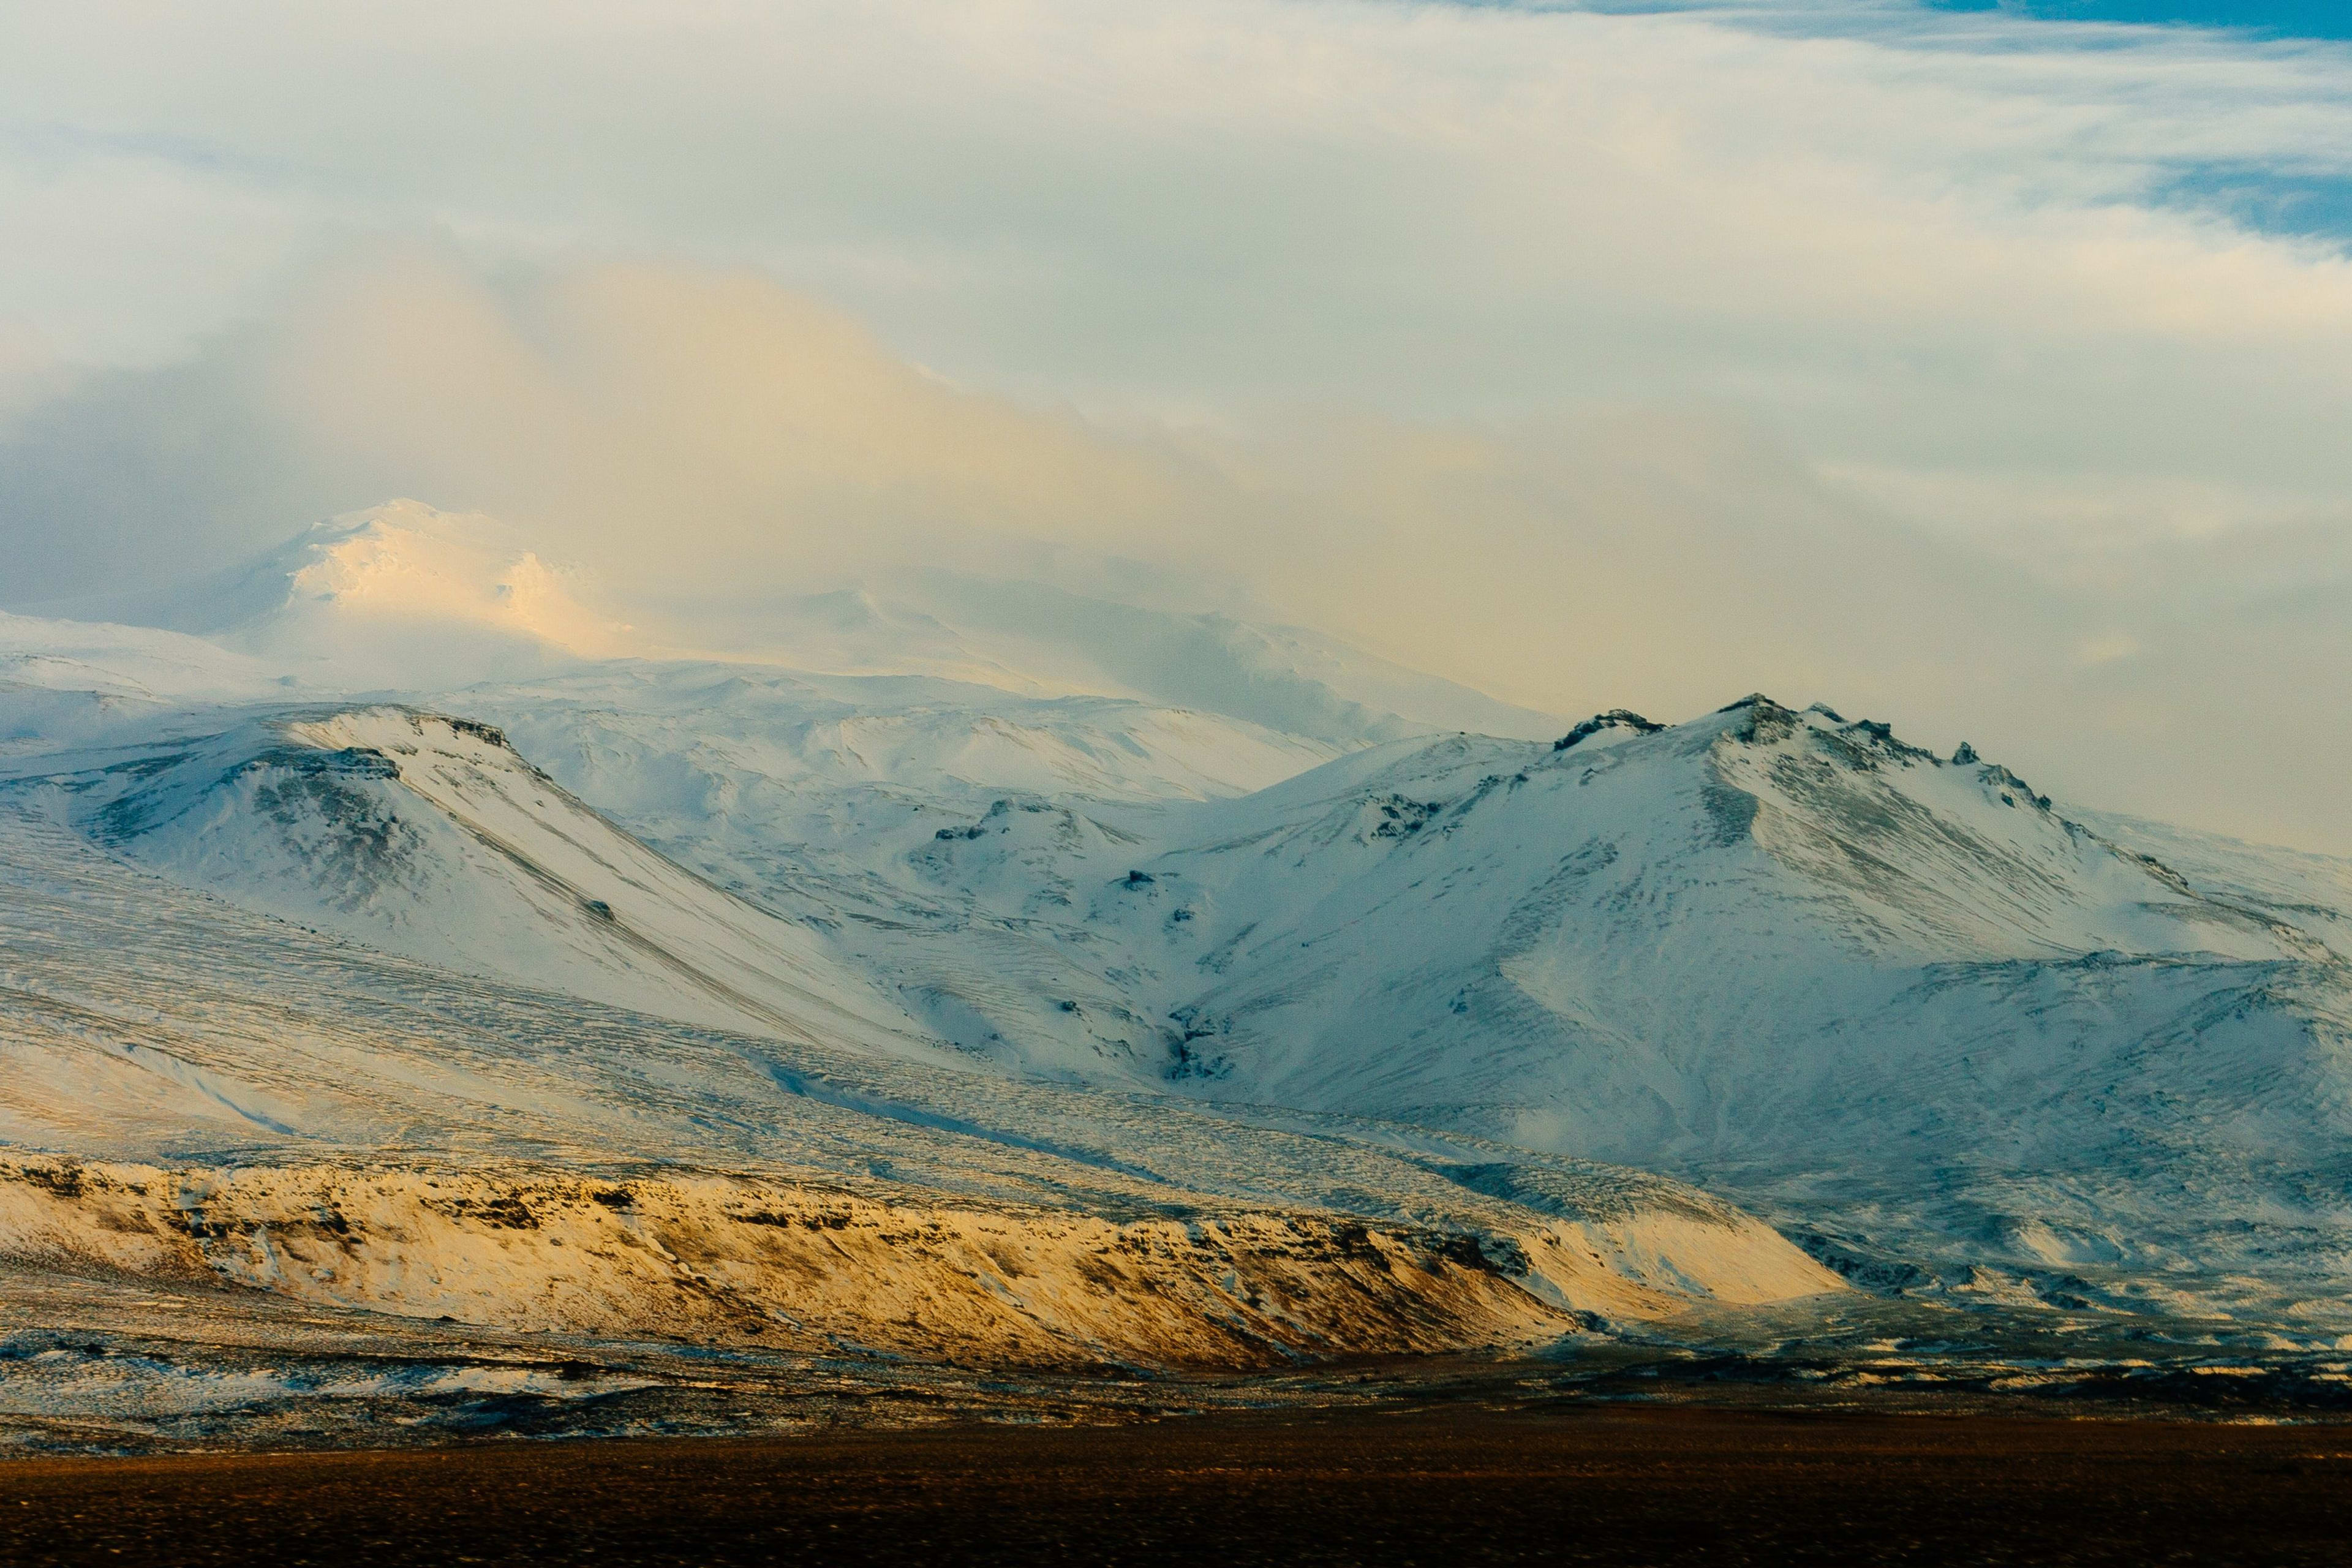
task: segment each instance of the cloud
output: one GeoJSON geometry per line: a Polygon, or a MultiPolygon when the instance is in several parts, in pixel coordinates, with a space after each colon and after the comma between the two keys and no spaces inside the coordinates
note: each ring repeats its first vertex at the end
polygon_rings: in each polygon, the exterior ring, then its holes
{"type": "Polygon", "coordinates": [[[2238,222],[2249,184],[2352,179],[2352,49],[2173,30],[2080,28],[1879,5],[1686,9],[1665,15],[1307,0],[1211,0],[1181,8],[1063,0],[500,6],[496,16],[429,0],[389,13],[228,0],[202,15],[140,4],[23,9],[0,25],[0,236],[14,259],[0,300],[73,352],[136,363],[247,313],[318,251],[359,233],[441,230],[482,261],[642,256],[751,267],[849,309],[899,352],[969,382],[1089,406],[1229,418],[1339,395],[1393,415],[1513,415],[1597,399],[1717,396],[1759,410],[1820,458],[1909,467],[1982,463],[2150,469],[2210,482],[2336,489],[2348,477],[2326,411],[2347,392],[2352,269],[2330,243],[2238,222]]]}
{"type": "Polygon", "coordinates": [[[1755,687],[1891,719],[1946,748],[1964,736],[2074,797],[2314,844],[2344,845],[2335,788],[2352,728],[2301,694],[2352,677],[2341,584],[2352,580],[2345,532],[2316,522],[2109,543],[2061,569],[1903,521],[1808,463],[1767,426],[1724,405],[1605,405],[1517,423],[1405,421],[1367,414],[1261,422],[1245,439],[1172,427],[1112,426],[960,386],[898,359],[842,313],[749,274],[637,265],[565,270],[491,284],[434,247],[385,246],[315,280],[283,314],[164,370],[114,373],[41,408],[0,451],[0,552],[13,584],[88,591],[143,572],[167,581],[271,544],[310,521],[401,494],[498,515],[547,559],[593,568],[613,616],[652,626],[753,620],[776,595],[896,581],[929,565],[1307,624],[1527,705],[1571,713],[1622,704],[1683,717],[1755,687]]]}
{"type": "Polygon", "coordinates": [[[2336,241],[2252,225],[2261,195],[2352,183],[2352,48],[2182,30],[2072,26],[1877,4],[1697,6],[1655,15],[1333,0],[1211,0],[1181,8],[1061,0],[847,3],[462,6],[426,0],[389,12],[233,0],[205,10],[101,0],[0,16],[0,320],[33,329],[64,358],[152,366],[272,306],[322,258],[382,235],[434,234],[487,273],[633,258],[750,269],[844,308],[898,355],[1034,403],[1244,429],[1270,412],[1341,405],[1397,418],[1523,418],[1597,403],[1718,403],[1767,423],[1810,459],[1891,476],[1881,500],[1950,475],[2077,489],[2085,479],[2195,491],[2241,521],[2352,489],[2336,414],[2352,394],[2352,268],[2336,241]]]}
{"type": "Polygon", "coordinates": [[[2352,729],[2311,695],[2344,679],[2352,464],[2352,264],[2324,226],[2263,226],[2265,200],[2352,181],[2352,50],[2190,30],[2084,27],[1884,4],[1687,6],[1667,13],[1295,0],[740,3],[326,8],[258,0],[187,8],[96,0],[0,15],[0,569],[15,603],[189,574],[323,516],[402,494],[504,516],[641,595],[687,595],[710,581],[814,585],[924,561],[1090,584],[1136,591],[1295,616],[1528,703],[1686,711],[1754,686],[1833,700],[2002,753],[2047,788],[2273,836],[2352,847],[2325,781],[2343,776],[2352,729]]]}

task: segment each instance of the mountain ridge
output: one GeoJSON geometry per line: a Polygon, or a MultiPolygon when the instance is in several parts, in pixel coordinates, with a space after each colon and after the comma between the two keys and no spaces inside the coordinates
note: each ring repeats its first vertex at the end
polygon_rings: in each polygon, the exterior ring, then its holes
{"type": "Polygon", "coordinates": [[[2352,921],[2332,905],[2199,879],[2080,824],[1994,762],[1939,758],[1877,724],[1755,696],[1677,727],[1618,715],[1549,742],[1461,736],[1403,738],[1352,751],[1247,793],[1014,792],[897,762],[817,773],[777,752],[616,751],[613,712],[583,710],[548,778],[469,720],[353,709],[113,774],[123,785],[46,784],[96,838],[187,883],[429,961],[759,1033],[808,1027],[814,996],[864,1022],[824,1036],[835,1047],[1119,1092],[1177,1092],[1205,1103],[1355,1115],[1669,1173],[1720,1186],[1839,1247],[1963,1288],[1979,1265],[2105,1270],[2106,1300],[2128,1309],[2137,1271],[2158,1266],[2210,1292],[2242,1265],[2318,1283],[2332,1267],[2306,1237],[2352,1234],[2352,1208],[2312,1186],[2352,1125],[2352,1084],[2333,1062],[2352,1036],[2352,921]],[[367,915],[339,904],[335,854],[272,848],[282,836],[336,832],[232,784],[248,771],[352,768],[371,791],[426,790],[419,809],[515,813],[490,861],[445,853],[433,878],[367,915]],[[568,965],[646,920],[632,901],[664,877],[729,910],[673,937],[721,1009],[702,1014],[624,953],[568,965]],[[549,906],[529,875],[494,900],[465,889],[585,844],[610,832],[590,862],[652,867],[611,884],[574,875],[549,906]],[[209,794],[215,858],[136,816],[187,780],[209,794]],[[772,1002],[746,1009],[727,975],[772,975],[772,1002]],[[2193,1213],[2148,1195],[2183,1181],[2207,1194],[2193,1213]],[[481,795],[486,754],[507,783],[481,795]],[[1840,1210],[1883,1216],[1841,1231],[1840,1210]],[[320,760],[289,764],[280,741],[320,760]],[[554,934],[518,947],[534,920],[554,934]]]}
{"type": "Polygon", "coordinates": [[[0,1255],[54,1269],[161,1268],[367,1311],[541,1321],[570,1333],[778,1334],[793,1277],[828,1332],[915,1354],[922,1338],[867,1300],[881,1284],[950,1304],[977,1357],[1163,1352],[1167,1365],[1260,1365],[1289,1356],[1558,1346],[1801,1317],[1863,1322],[1849,1297],[1959,1314],[1989,1334],[2114,1332],[2327,1352],[2352,1321],[2352,865],[2103,816],[2043,794],[1969,745],[1941,757],[1874,721],[1751,696],[1676,725],[1620,709],[1499,737],[1420,723],[1296,678],[1316,653],[1235,622],[1175,617],[1137,646],[1271,647],[1272,685],[1212,659],[1195,707],[1157,700],[1100,667],[1089,692],[982,659],[950,621],[857,594],[814,596],[803,616],[858,674],[727,658],[538,657],[491,679],[357,692],[331,668],[140,629],[0,620],[0,648],[28,678],[0,692],[0,1255]],[[598,1183],[646,1194],[635,1242],[597,1227],[598,1183]],[[1370,1290],[1384,1304],[1360,1315],[1285,1297],[1370,1290]],[[361,1240],[319,1232],[320,1205],[369,1216],[361,1240]],[[572,1248],[594,1247],[596,1289],[574,1294],[572,1248]],[[866,657],[911,627],[907,670],[866,657]],[[1119,1293],[1166,1293],[1139,1319],[1119,1293]]]}

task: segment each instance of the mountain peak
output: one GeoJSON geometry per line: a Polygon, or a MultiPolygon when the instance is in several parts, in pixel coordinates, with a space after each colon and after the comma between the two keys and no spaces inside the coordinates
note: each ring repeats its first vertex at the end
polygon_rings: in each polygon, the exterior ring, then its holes
{"type": "Polygon", "coordinates": [[[475,624],[546,641],[571,652],[593,657],[614,654],[630,627],[595,616],[572,596],[578,574],[551,564],[517,542],[503,524],[480,513],[446,513],[418,501],[401,500],[324,521],[291,542],[273,561],[286,574],[288,608],[304,603],[329,605],[344,613],[475,624]]]}
{"type": "Polygon", "coordinates": [[[1630,710],[1621,708],[1608,710],[1580,722],[1552,744],[1554,752],[1569,750],[1595,735],[1612,729],[1627,729],[1639,735],[1658,732],[1666,727],[1630,710]]]}
{"type": "Polygon", "coordinates": [[[635,651],[631,626],[596,613],[581,601],[583,574],[547,561],[497,520],[479,513],[449,512],[404,498],[324,520],[299,533],[231,582],[214,584],[181,608],[177,621],[260,654],[323,665],[341,678],[394,684],[474,679],[492,671],[508,673],[574,658],[611,658],[635,651]]]}

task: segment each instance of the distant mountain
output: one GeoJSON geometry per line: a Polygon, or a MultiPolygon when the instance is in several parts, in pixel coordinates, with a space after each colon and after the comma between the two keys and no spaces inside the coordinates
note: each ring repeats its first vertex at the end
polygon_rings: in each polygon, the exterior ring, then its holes
{"type": "Polygon", "coordinates": [[[81,606],[74,613],[193,634],[278,666],[314,687],[411,692],[551,674],[583,662],[625,658],[751,664],[811,674],[923,676],[1033,696],[1109,696],[1224,716],[1326,745],[1349,747],[1419,732],[1462,731],[1531,737],[1558,730],[1560,721],[1392,664],[1303,628],[1255,624],[1223,615],[1177,613],[1069,593],[1041,584],[926,571],[812,595],[731,598],[690,608],[599,609],[592,584],[497,519],[398,500],[320,522],[257,559],[166,594],[81,606]]]}
{"type": "Polygon", "coordinates": [[[316,684],[411,688],[476,677],[485,670],[544,669],[577,658],[607,657],[634,649],[630,628],[580,604],[572,574],[548,563],[497,521],[479,514],[453,514],[404,500],[322,521],[263,557],[140,608],[157,625],[203,636],[246,652],[285,663],[316,684]]]}
{"type": "Polygon", "coordinates": [[[200,728],[217,720],[185,715],[188,709],[283,698],[294,683],[277,667],[194,637],[149,627],[52,620],[0,614],[0,758],[13,752],[40,753],[128,733],[151,733],[157,725],[200,728]]]}

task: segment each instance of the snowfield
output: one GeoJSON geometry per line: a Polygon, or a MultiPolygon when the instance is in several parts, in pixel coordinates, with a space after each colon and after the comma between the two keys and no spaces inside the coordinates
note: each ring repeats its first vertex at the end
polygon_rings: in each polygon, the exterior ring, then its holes
{"type": "Polygon", "coordinates": [[[1517,1346],[1857,1290],[1988,1312],[2233,1328],[2308,1349],[2352,1330],[2352,865],[2104,816],[2046,797],[1992,761],[1929,755],[1879,725],[1754,697],[1675,726],[1619,712],[1543,734],[1533,717],[1298,633],[946,579],[786,605],[765,650],[663,647],[572,598],[560,573],[512,554],[490,525],[409,505],[336,521],[155,620],[212,634],[6,617],[0,647],[0,1252],[25,1268],[223,1282],[323,1307],[504,1327],[1030,1364],[1262,1365],[1297,1356],[1517,1346]],[[433,647],[413,684],[388,680],[407,645],[433,647]]]}

